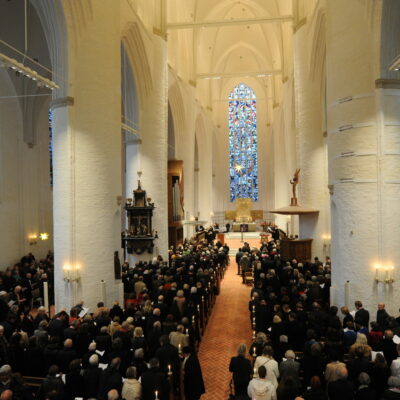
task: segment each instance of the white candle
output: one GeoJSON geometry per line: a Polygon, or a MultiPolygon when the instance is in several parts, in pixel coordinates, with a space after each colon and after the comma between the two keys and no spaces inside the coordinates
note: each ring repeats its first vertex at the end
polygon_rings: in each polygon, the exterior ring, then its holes
{"type": "Polygon", "coordinates": [[[350,282],[348,281],[346,281],[345,286],[345,291],[344,289],[345,297],[345,305],[348,307],[350,307],[350,282]]]}
{"type": "Polygon", "coordinates": [[[43,283],[44,307],[45,307],[48,312],[49,310],[49,299],[48,286],[48,282],[46,281],[44,282],[43,283]]]}
{"type": "Polygon", "coordinates": [[[330,289],[330,304],[332,307],[335,303],[335,290],[334,286],[331,286],[330,289]]]}
{"type": "Polygon", "coordinates": [[[158,392],[156,389],[155,394],[155,400],[158,400],[158,392]]]}
{"type": "Polygon", "coordinates": [[[253,350],[253,357],[256,357],[257,353],[256,355],[256,348],[254,345],[253,350]]]}
{"type": "Polygon", "coordinates": [[[178,349],[179,353],[183,353],[182,352],[181,346],[182,347],[180,343],[178,345],[178,349]]]}
{"type": "Polygon", "coordinates": [[[377,281],[379,278],[379,270],[380,266],[378,265],[376,265],[376,272],[375,277],[377,281]]]}
{"type": "Polygon", "coordinates": [[[187,327],[186,330],[186,336],[189,336],[189,331],[187,327]]]}
{"type": "Polygon", "coordinates": [[[256,375],[257,373],[257,371],[255,367],[253,370],[253,374],[256,375]]]}
{"type": "Polygon", "coordinates": [[[168,373],[171,374],[171,366],[169,363],[168,368],[168,373]]]}
{"type": "Polygon", "coordinates": [[[103,280],[101,280],[101,299],[104,304],[106,304],[106,282],[103,280]]]}
{"type": "Polygon", "coordinates": [[[389,280],[389,268],[387,267],[386,266],[385,271],[386,280],[389,280]]]}

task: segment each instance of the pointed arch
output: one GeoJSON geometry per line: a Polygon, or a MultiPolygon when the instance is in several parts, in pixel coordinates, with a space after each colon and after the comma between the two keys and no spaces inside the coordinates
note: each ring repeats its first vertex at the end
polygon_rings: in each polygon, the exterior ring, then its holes
{"type": "Polygon", "coordinates": [[[146,47],[144,42],[138,22],[129,22],[122,33],[122,42],[130,61],[134,74],[137,91],[140,101],[142,105],[146,97],[150,95],[153,85],[151,70],[147,55],[146,47]]]}

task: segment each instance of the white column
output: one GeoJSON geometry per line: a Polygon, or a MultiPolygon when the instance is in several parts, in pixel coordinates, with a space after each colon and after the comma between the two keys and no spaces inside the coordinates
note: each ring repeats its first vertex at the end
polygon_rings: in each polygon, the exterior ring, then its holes
{"type": "Polygon", "coordinates": [[[122,283],[114,279],[114,250],[120,250],[120,236],[121,222],[120,207],[117,203],[117,196],[121,194],[121,128],[119,8],[109,1],[101,4],[93,4],[93,19],[85,27],[84,35],[79,38],[79,45],[76,49],[76,59],[79,63],[68,66],[72,72],[71,93],[74,98],[74,106],[69,100],[54,102],[54,187],[53,191],[54,209],[55,287],[56,312],[63,308],[68,309],[78,301],[84,300],[86,306],[93,310],[100,299],[101,280],[106,281],[108,305],[119,298],[119,287],[122,283]],[[80,266],[80,279],[77,285],[63,281],[63,265],[80,266]]]}
{"type": "Polygon", "coordinates": [[[329,229],[329,194],[327,186],[327,169],[326,148],[323,135],[323,97],[321,93],[321,76],[311,77],[310,55],[307,44],[311,42],[312,37],[309,24],[305,24],[294,34],[294,63],[295,87],[297,142],[297,168],[301,168],[298,198],[300,205],[320,210],[319,214],[302,215],[299,219],[299,233],[301,239],[312,238],[312,250],[313,256],[323,257],[323,244],[322,237],[329,229]]]}
{"type": "Polygon", "coordinates": [[[400,259],[398,239],[400,232],[400,220],[399,149],[398,144],[400,113],[400,91],[391,82],[379,83],[375,88],[376,72],[372,66],[379,64],[379,46],[375,39],[378,35],[372,29],[367,16],[366,3],[338,0],[334,2],[327,2],[327,72],[328,135],[330,182],[333,186],[333,194],[331,198],[332,218],[332,256],[333,266],[332,283],[336,290],[335,296],[337,305],[343,305],[345,300],[345,282],[350,281],[349,303],[353,304],[354,300],[361,300],[368,309],[375,310],[377,301],[385,301],[389,312],[396,314],[400,298],[397,280],[392,284],[375,282],[375,263],[385,266],[394,265],[396,270],[400,267],[394,263],[400,259]]]}
{"type": "MultiPolygon", "coordinates": [[[[167,46],[165,40],[155,36],[154,41],[153,80],[153,89],[151,95],[147,97],[145,104],[143,105],[142,114],[141,133],[142,141],[140,152],[142,176],[142,188],[146,190],[148,197],[151,197],[155,204],[153,220],[153,228],[158,231],[159,239],[155,240],[154,252],[153,256],[159,254],[166,258],[168,249],[168,213],[167,172],[168,136],[167,119],[168,114],[167,101],[167,90],[168,86],[167,79],[168,75],[167,64],[167,46]]],[[[148,260],[152,255],[147,255],[148,260]]]]}

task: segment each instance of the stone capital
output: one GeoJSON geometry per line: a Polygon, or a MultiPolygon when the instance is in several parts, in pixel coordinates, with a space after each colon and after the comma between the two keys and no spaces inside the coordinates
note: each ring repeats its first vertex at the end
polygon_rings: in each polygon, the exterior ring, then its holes
{"type": "Polygon", "coordinates": [[[50,105],[50,107],[52,110],[63,107],[72,106],[74,105],[74,98],[72,97],[68,97],[69,96],[65,97],[59,98],[53,100],[50,105]]]}

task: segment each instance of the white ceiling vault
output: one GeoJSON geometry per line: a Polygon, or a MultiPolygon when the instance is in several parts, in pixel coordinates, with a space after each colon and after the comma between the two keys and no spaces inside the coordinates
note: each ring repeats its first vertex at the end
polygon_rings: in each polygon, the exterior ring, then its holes
{"type": "Polygon", "coordinates": [[[279,103],[282,84],[290,76],[292,69],[292,46],[293,24],[292,0],[168,0],[167,4],[169,61],[171,66],[183,80],[187,81],[197,88],[197,95],[202,104],[213,109],[217,103],[227,100],[228,94],[237,83],[244,82],[254,88],[258,98],[266,100],[270,110],[279,103]]]}

